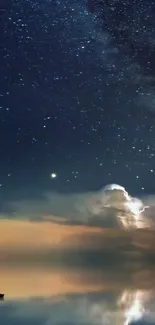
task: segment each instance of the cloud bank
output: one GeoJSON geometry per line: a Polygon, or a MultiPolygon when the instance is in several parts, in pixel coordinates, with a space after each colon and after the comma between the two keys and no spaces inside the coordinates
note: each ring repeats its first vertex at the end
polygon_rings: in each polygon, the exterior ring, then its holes
{"type": "Polygon", "coordinates": [[[115,184],[111,184],[98,191],[94,192],[77,194],[63,195],[56,193],[45,193],[40,200],[23,201],[9,202],[5,212],[1,215],[0,224],[1,229],[0,244],[0,262],[12,261],[23,263],[56,263],[60,265],[60,261],[67,260],[72,260],[72,264],[83,263],[98,264],[105,259],[100,257],[108,253],[108,260],[112,259],[111,253],[117,257],[128,252],[132,255],[138,250],[138,254],[143,254],[147,252],[153,253],[155,245],[154,226],[154,220],[155,202],[154,197],[145,197],[140,199],[132,197],[122,186],[115,184]],[[90,252],[96,256],[96,262],[90,252]]]}
{"type": "Polygon", "coordinates": [[[5,218],[19,219],[23,219],[35,221],[43,221],[47,220],[63,224],[92,226],[96,226],[104,228],[141,228],[154,227],[154,219],[155,197],[150,197],[136,198],[131,196],[124,187],[116,184],[110,184],[95,192],[82,193],[76,194],[67,194],[67,195],[49,192],[42,195],[42,197],[37,200],[19,200],[11,202],[8,202],[2,212],[3,217],[5,213],[5,218]]]}

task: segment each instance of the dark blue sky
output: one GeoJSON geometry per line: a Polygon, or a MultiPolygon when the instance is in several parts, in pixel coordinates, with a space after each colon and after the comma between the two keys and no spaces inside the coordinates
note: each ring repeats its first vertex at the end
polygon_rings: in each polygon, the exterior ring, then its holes
{"type": "Polygon", "coordinates": [[[118,183],[125,186],[133,193],[155,193],[155,115],[154,106],[155,100],[153,59],[154,49],[154,2],[138,1],[131,7],[130,1],[123,2],[111,1],[104,2],[90,1],[51,0],[39,1],[17,1],[7,2],[7,8],[1,9],[0,54],[0,124],[0,143],[1,147],[0,176],[1,191],[7,194],[12,188],[16,189],[31,188],[33,192],[40,190],[49,189],[65,192],[94,190],[109,183],[118,183]],[[57,174],[57,178],[52,181],[48,175],[53,172],[57,174]]]}

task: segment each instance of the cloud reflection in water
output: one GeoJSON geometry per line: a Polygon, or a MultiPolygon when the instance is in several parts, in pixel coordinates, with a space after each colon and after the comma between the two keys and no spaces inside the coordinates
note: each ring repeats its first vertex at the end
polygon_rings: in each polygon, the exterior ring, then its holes
{"type": "Polygon", "coordinates": [[[140,270],[133,266],[133,270],[127,273],[122,284],[122,274],[124,274],[124,268],[120,267],[117,274],[112,269],[108,270],[81,269],[77,270],[57,269],[43,267],[26,269],[20,268],[4,268],[0,270],[1,280],[2,284],[1,288],[6,289],[6,300],[0,303],[1,324],[8,325],[12,324],[15,325],[25,324],[36,325],[64,325],[68,324],[83,325],[90,324],[103,325],[125,325],[130,324],[134,321],[143,320],[155,322],[154,312],[155,308],[155,279],[154,281],[155,270],[150,269],[140,270]]]}

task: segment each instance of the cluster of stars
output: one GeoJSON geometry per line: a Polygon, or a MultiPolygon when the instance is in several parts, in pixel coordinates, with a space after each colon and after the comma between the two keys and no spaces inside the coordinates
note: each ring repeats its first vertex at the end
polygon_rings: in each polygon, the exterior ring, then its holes
{"type": "Polygon", "coordinates": [[[151,85],[153,80],[153,72],[150,68],[152,63],[149,53],[146,61],[146,51],[144,55],[144,60],[139,61],[140,50],[144,45],[151,44],[153,50],[152,36],[153,30],[149,29],[148,23],[152,18],[150,11],[151,1],[149,6],[144,6],[142,1],[134,7],[135,13],[140,10],[141,15],[132,17],[128,5],[121,1],[121,5],[116,1],[111,1],[106,9],[107,17],[104,25],[104,3],[96,1],[94,12],[90,11],[91,0],[85,5],[80,2],[60,1],[45,1],[44,3],[28,1],[16,1],[4,15],[3,36],[1,42],[0,54],[3,59],[3,64],[0,68],[0,82],[2,86],[0,92],[1,128],[1,145],[4,149],[3,153],[4,169],[1,187],[7,178],[11,180],[24,166],[31,171],[40,169],[47,179],[54,180],[50,185],[62,187],[66,184],[77,184],[77,189],[82,188],[84,183],[91,187],[96,187],[103,183],[115,182],[119,183],[126,182],[126,186],[132,181],[139,191],[149,188],[150,180],[154,176],[155,150],[155,131],[153,106],[155,95],[151,85]],[[131,43],[134,44],[134,52],[129,51],[131,43]],[[146,75],[142,72],[145,65],[148,71],[146,75]],[[10,164],[15,167],[10,169],[10,164]],[[124,20],[124,14],[128,19],[124,20]],[[139,52],[136,52],[136,45],[139,52]]]}

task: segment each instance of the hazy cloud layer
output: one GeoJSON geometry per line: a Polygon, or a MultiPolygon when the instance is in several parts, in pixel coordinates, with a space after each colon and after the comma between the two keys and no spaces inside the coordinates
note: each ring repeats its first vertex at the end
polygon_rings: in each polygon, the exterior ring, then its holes
{"type": "Polygon", "coordinates": [[[66,195],[52,192],[44,193],[41,198],[32,200],[19,200],[7,202],[3,207],[1,216],[11,219],[26,219],[36,221],[43,221],[48,220],[63,224],[79,224],[103,227],[120,227],[117,216],[121,214],[126,215],[126,220],[130,214],[138,216],[140,210],[144,206],[148,206],[141,216],[139,226],[137,222],[137,216],[134,227],[145,228],[150,224],[150,227],[154,227],[155,196],[151,196],[143,197],[140,201],[140,198],[134,198],[122,187],[113,183],[110,187],[106,187],[95,192],[82,193],[76,194],[68,194],[66,195]]]}
{"type": "MultiPolygon", "coordinates": [[[[131,255],[138,251],[140,256],[148,252],[154,253],[155,242],[154,229],[154,218],[155,204],[154,196],[145,197],[140,200],[129,195],[124,188],[116,184],[113,184],[98,191],[91,193],[87,193],[64,195],[56,193],[47,193],[39,200],[8,202],[8,206],[12,213],[6,210],[1,216],[0,225],[1,229],[0,244],[0,261],[12,261],[28,263],[56,263],[60,264],[63,260],[72,261],[72,265],[80,262],[97,265],[104,260],[100,255],[113,253],[118,259],[118,254],[125,254],[130,251],[131,255]],[[144,228],[142,229],[137,232],[137,228],[144,228]],[[93,257],[89,252],[93,252],[93,257]],[[147,209],[143,208],[147,205],[147,209]],[[94,255],[96,259],[94,262],[94,255]]],[[[110,254],[107,260],[111,260],[110,254]]]]}

